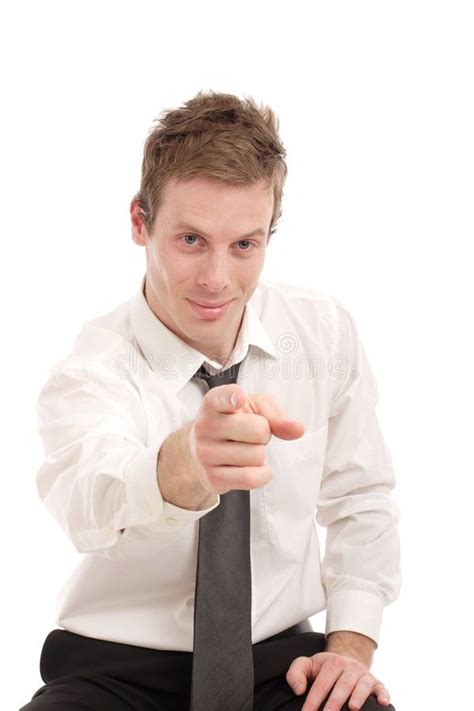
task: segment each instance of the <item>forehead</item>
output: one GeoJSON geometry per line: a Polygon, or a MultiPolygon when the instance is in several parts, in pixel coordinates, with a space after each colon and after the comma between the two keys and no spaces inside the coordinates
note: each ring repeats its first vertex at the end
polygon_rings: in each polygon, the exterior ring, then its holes
{"type": "Polygon", "coordinates": [[[255,220],[260,221],[271,218],[273,205],[273,187],[263,180],[247,185],[241,186],[231,185],[220,180],[204,177],[197,177],[190,179],[170,180],[165,184],[162,195],[162,206],[167,215],[168,220],[217,219],[221,216],[240,221],[255,220]]]}

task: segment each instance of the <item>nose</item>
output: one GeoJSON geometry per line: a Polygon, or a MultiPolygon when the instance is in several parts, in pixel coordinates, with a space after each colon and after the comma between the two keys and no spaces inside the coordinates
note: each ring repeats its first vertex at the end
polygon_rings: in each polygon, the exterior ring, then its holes
{"type": "Polygon", "coordinates": [[[199,285],[206,288],[211,292],[220,293],[224,291],[228,286],[230,282],[229,275],[229,268],[226,255],[216,253],[212,255],[208,254],[203,256],[203,260],[200,269],[198,280],[199,285]]]}

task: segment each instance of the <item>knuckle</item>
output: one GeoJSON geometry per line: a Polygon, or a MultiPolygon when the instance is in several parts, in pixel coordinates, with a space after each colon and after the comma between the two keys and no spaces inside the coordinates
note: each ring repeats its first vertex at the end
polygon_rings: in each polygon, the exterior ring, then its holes
{"type": "Polygon", "coordinates": [[[197,460],[204,466],[209,460],[209,456],[210,452],[209,448],[206,443],[197,439],[195,448],[197,460]]]}
{"type": "Polygon", "coordinates": [[[208,424],[206,419],[202,416],[197,416],[194,422],[194,433],[196,441],[204,436],[208,428],[208,424]]]}
{"type": "Polygon", "coordinates": [[[372,675],[366,673],[361,676],[358,681],[358,684],[370,690],[373,686],[373,680],[374,682],[372,675]]]}
{"type": "Polygon", "coordinates": [[[346,689],[352,690],[358,682],[359,678],[359,674],[349,672],[341,678],[341,685],[346,689]]]}
{"type": "Polygon", "coordinates": [[[218,467],[211,467],[206,468],[207,481],[213,488],[217,488],[222,482],[222,478],[219,471],[218,467]]]}
{"type": "Polygon", "coordinates": [[[260,466],[264,465],[265,461],[265,449],[264,445],[255,445],[254,450],[254,462],[255,466],[260,466]]]}
{"type": "Polygon", "coordinates": [[[206,469],[206,477],[209,484],[214,487],[216,486],[217,482],[214,469],[210,467],[206,469]]]}
{"type": "Polygon", "coordinates": [[[296,679],[299,673],[304,670],[305,666],[307,662],[307,657],[301,656],[294,659],[291,663],[287,671],[286,676],[287,681],[297,680],[296,679]]]}
{"type": "Polygon", "coordinates": [[[324,707],[324,711],[340,711],[341,705],[345,700],[344,696],[340,694],[334,694],[328,701],[324,707]]]}
{"type": "Polygon", "coordinates": [[[209,408],[215,409],[214,399],[215,397],[215,388],[207,390],[204,395],[202,399],[200,407],[205,410],[209,408]]]}
{"type": "Polygon", "coordinates": [[[258,438],[259,442],[262,442],[266,444],[270,441],[272,435],[270,427],[268,421],[264,416],[260,415],[255,415],[256,419],[255,424],[255,432],[258,438]]]}
{"type": "Polygon", "coordinates": [[[335,655],[330,657],[327,662],[328,667],[332,670],[336,671],[340,671],[343,669],[344,665],[344,660],[339,655],[335,655]]]}
{"type": "Polygon", "coordinates": [[[349,663],[348,670],[359,678],[360,677],[367,673],[367,667],[363,665],[363,664],[356,660],[351,660],[349,663]]]}
{"type": "Polygon", "coordinates": [[[291,669],[291,667],[296,668],[294,667],[299,667],[306,663],[307,659],[308,658],[302,655],[300,656],[295,658],[290,666],[291,669]]]}
{"type": "Polygon", "coordinates": [[[257,488],[259,484],[259,479],[258,474],[256,469],[252,468],[250,469],[249,469],[246,475],[246,483],[248,488],[251,489],[257,488]]]}

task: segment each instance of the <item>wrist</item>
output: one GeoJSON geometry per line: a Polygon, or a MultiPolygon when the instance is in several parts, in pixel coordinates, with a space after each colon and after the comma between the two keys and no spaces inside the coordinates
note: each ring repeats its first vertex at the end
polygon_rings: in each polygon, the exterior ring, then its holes
{"type": "Polygon", "coordinates": [[[349,631],[337,631],[331,633],[326,636],[325,651],[352,657],[356,659],[369,669],[372,663],[374,651],[377,647],[376,643],[370,638],[360,633],[349,631]]]}
{"type": "Polygon", "coordinates": [[[192,423],[187,423],[186,425],[170,434],[163,443],[158,454],[156,476],[159,489],[164,500],[176,506],[190,510],[197,510],[200,506],[212,493],[204,488],[195,475],[192,456],[189,445],[189,430],[192,423]]]}

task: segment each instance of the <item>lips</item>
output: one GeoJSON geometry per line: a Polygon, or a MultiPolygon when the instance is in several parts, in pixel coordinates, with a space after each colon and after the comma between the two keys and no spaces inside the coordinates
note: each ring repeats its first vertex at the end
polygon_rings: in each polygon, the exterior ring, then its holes
{"type": "Polygon", "coordinates": [[[229,302],[227,301],[219,303],[208,303],[195,300],[191,300],[193,301],[199,305],[208,308],[217,308],[222,306],[227,303],[229,302]]]}
{"type": "Polygon", "coordinates": [[[215,320],[225,313],[231,305],[234,299],[218,304],[215,304],[211,306],[205,305],[190,299],[187,300],[190,306],[197,315],[206,320],[215,320]]]}

